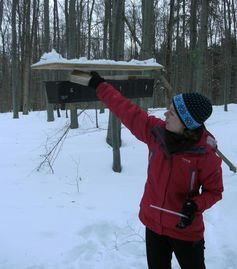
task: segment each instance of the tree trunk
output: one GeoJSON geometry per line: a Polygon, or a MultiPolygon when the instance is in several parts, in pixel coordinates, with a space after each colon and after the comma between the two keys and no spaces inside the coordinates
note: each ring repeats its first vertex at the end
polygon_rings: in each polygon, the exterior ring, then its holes
{"type": "Polygon", "coordinates": [[[17,41],[16,22],[16,11],[18,3],[18,0],[13,0],[12,5],[12,16],[11,20],[12,32],[12,43],[11,47],[12,69],[12,93],[13,113],[13,117],[14,119],[19,118],[18,108],[17,97],[17,41]]]}
{"type": "Polygon", "coordinates": [[[114,172],[121,172],[122,169],[121,164],[120,150],[121,128],[121,123],[113,113],[112,115],[112,129],[111,127],[112,133],[112,137],[113,155],[113,167],[112,167],[114,172]]]}
{"type": "Polygon", "coordinates": [[[167,34],[166,51],[166,64],[167,76],[167,80],[170,84],[171,82],[171,76],[172,58],[172,39],[173,33],[174,15],[174,0],[171,0],[170,3],[170,9],[169,20],[167,28],[167,34]]]}
{"type": "Polygon", "coordinates": [[[197,36],[197,7],[198,1],[196,0],[191,0],[190,25],[190,83],[189,88],[192,92],[192,89],[194,89],[196,80],[195,77],[196,61],[197,59],[196,54],[197,36]]]}
{"type": "MultiPolygon", "coordinates": [[[[0,0],[0,33],[2,31],[2,27],[3,15],[3,0],[0,0]]],[[[12,4],[13,6],[13,3],[12,4]]]]}
{"type": "MultiPolygon", "coordinates": [[[[155,38],[154,17],[154,0],[146,1],[147,0],[142,0],[142,38],[141,55],[141,59],[146,60],[144,59],[149,59],[154,57],[155,38]]],[[[145,100],[147,99],[143,98],[138,98],[137,103],[140,107],[146,111],[147,111],[148,107],[148,105],[145,100]]],[[[144,75],[147,72],[143,72],[144,75]]]]}
{"type": "Polygon", "coordinates": [[[233,63],[235,63],[237,58],[237,33],[236,20],[236,16],[235,12],[236,8],[236,3],[235,5],[234,0],[232,0],[232,5],[233,23],[234,32],[233,39],[233,57],[232,55],[233,64],[232,62],[233,68],[233,85],[232,89],[233,89],[231,97],[231,101],[235,103],[237,103],[237,65],[233,63]]]}
{"type": "MultiPolygon", "coordinates": [[[[54,113],[53,104],[48,103],[47,95],[46,92],[46,88],[44,84],[44,90],[46,102],[47,117],[47,121],[49,122],[53,122],[54,120],[54,113]]],[[[43,80],[46,81],[50,79],[48,79],[49,77],[48,75],[45,71],[43,74],[43,80]]]]}
{"type": "Polygon", "coordinates": [[[30,76],[31,50],[32,45],[31,42],[31,36],[30,29],[31,31],[30,24],[31,6],[31,2],[32,1],[28,0],[27,1],[24,6],[25,8],[25,23],[24,36],[25,50],[23,62],[24,62],[23,69],[23,115],[27,115],[29,111],[29,92],[30,80],[30,76]]]}
{"type": "Polygon", "coordinates": [[[1,36],[2,47],[1,56],[0,75],[0,113],[3,112],[7,112],[12,110],[12,97],[10,100],[10,92],[12,91],[11,84],[11,77],[9,64],[10,62],[9,55],[7,51],[8,43],[4,40],[7,39],[7,33],[6,28],[1,32],[0,30],[1,36]]]}
{"type": "Polygon", "coordinates": [[[154,57],[155,37],[154,18],[154,0],[142,0],[142,42],[141,55],[141,59],[148,59],[154,57]]]}
{"type": "Polygon", "coordinates": [[[180,9],[181,1],[179,0],[177,1],[177,5],[176,28],[176,43],[174,57],[174,63],[172,80],[173,90],[175,94],[177,91],[180,80],[181,75],[180,74],[182,63],[182,56],[181,58],[182,52],[182,39],[180,36],[180,9]]]}
{"type": "Polygon", "coordinates": [[[53,28],[53,48],[54,48],[59,52],[60,33],[59,25],[59,21],[58,6],[58,1],[56,0],[54,0],[53,15],[53,19],[54,23],[53,28]]]}
{"type": "Polygon", "coordinates": [[[224,111],[227,111],[228,109],[229,96],[230,92],[231,82],[231,27],[230,8],[230,4],[229,0],[224,0],[223,5],[224,3],[224,25],[225,29],[224,48],[224,111]]]}
{"type": "Polygon", "coordinates": [[[103,31],[104,29],[103,36],[103,58],[106,59],[107,59],[108,55],[108,36],[110,23],[111,17],[111,0],[104,0],[105,10],[104,22],[104,26],[103,31]]]}
{"type": "MultiPolygon", "coordinates": [[[[44,32],[43,47],[45,52],[49,52],[50,43],[49,18],[49,0],[44,0],[44,32]]],[[[53,105],[48,103],[47,96],[46,98],[47,116],[47,121],[50,122],[54,121],[54,116],[53,105]]],[[[49,75],[45,73],[42,75],[44,76],[44,80],[47,81],[49,77],[49,75]]]]}
{"type": "Polygon", "coordinates": [[[70,128],[73,129],[77,129],[79,127],[78,120],[77,109],[76,105],[72,104],[71,103],[70,112],[70,128]]]}
{"type": "MultiPolygon", "coordinates": [[[[69,0],[69,6],[68,21],[69,25],[68,30],[69,43],[68,52],[68,58],[71,59],[76,57],[76,47],[77,49],[75,36],[76,28],[76,0],[69,0]]],[[[70,116],[71,121],[70,128],[75,129],[73,128],[78,128],[79,125],[78,120],[77,112],[77,108],[76,104],[71,104],[70,108],[70,112],[71,118],[70,116]]]]}
{"type": "Polygon", "coordinates": [[[91,0],[88,0],[87,6],[88,14],[88,49],[87,58],[90,59],[91,57],[91,31],[92,17],[95,1],[95,0],[92,1],[92,5],[90,10],[90,7],[89,2],[91,2],[91,0]]]}
{"type": "Polygon", "coordinates": [[[65,0],[64,5],[64,11],[65,21],[65,25],[66,31],[65,31],[66,47],[66,56],[68,56],[69,46],[69,0],[65,0]]]}
{"type": "MultiPolygon", "coordinates": [[[[112,59],[117,60],[124,60],[124,18],[125,0],[113,0],[112,5],[112,59]]],[[[114,114],[110,112],[111,119],[109,122],[107,137],[106,141],[112,141],[113,153],[113,171],[117,172],[121,172],[122,169],[121,164],[120,152],[121,138],[121,123],[118,119],[114,114]],[[112,136],[112,138],[109,137],[110,133],[112,136]]]]}
{"type": "Polygon", "coordinates": [[[112,59],[116,60],[124,60],[124,20],[125,4],[125,0],[113,0],[112,3],[112,59]]]}
{"type": "Polygon", "coordinates": [[[198,92],[200,92],[207,95],[206,86],[207,82],[206,78],[207,72],[206,57],[207,59],[207,46],[208,24],[209,4],[209,0],[202,0],[201,13],[200,31],[199,33],[197,51],[198,51],[198,55],[196,71],[196,84],[194,90],[198,92]]]}

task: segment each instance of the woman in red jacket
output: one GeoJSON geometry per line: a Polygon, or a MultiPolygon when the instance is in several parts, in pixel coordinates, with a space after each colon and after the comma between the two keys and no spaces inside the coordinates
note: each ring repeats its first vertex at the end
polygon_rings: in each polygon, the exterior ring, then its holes
{"type": "Polygon", "coordinates": [[[148,265],[149,269],[171,269],[172,252],[174,253],[182,269],[205,269],[204,256],[204,226],[202,213],[222,198],[223,186],[222,179],[221,160],[215,153],[216,146],[214,137],[205,129],[204,122],[212,114],[212,105],[206,97],[198,93],[185,93],[174,96],[170,108],[165,114],[165,121],[149,115],[144,111],[129,101],[95,72],[91,72],[92,77],[88,85],[95,89],[98,97],[138,139],[147,144],[149,152],[147,179],[143,196],[140,205],[139,218],[146,228],[146,245],[148,265]]]}

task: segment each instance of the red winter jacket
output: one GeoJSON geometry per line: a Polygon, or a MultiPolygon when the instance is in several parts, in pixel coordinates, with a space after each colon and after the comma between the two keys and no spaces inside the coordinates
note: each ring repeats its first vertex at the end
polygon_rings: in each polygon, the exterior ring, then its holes
{"type": "Polygon", "coordinates": [[[148,114],[125,98],[109,84],[105,83],[101,83],[97,89],[97,96],[121,121],[137,138],[148,145],[149,155],[149,161],[147,175],[147,179],[143,196],[140,205],[140,210],[139,217],[142,223],[149,228],[159,234],[166,235],[178,239],[191,241],[195,241],[203,239],[204,227],[202,212],[210,207],[215,203],[222,198],[223,186],[222,182],[221,159],[216,155],[214,147],[208,142],[214,140],[209,132],[205,131],[199,143],[192,150],[171,154],[167,153],[164,137],[165,124],[162,120],[148,114]],[[181,217],[157,209],[151,206],[160,207],[177,212],[181,212],[183,204],[190,195],[195,202],[198,208],[192,224],[184,229],[177,229],[176,225],[179,221],[181,217]]]}

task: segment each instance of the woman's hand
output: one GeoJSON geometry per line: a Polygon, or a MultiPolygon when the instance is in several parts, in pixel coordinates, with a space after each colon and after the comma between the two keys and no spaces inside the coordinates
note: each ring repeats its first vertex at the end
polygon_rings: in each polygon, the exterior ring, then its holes
{"type": "Polygon", "coordinates": [[[104,78],[102,78],[96,71],[92,71],[90,72],[91,78],[89,82],[88,86],[94,89],[96,89],[99,85],[100,83],[105,82],[104,78]]]}
{"type": "Polygon", "coordinates": [[[197,206],[194,201],[190,200],[189,200],[185,202],[183,206],[182,213],[184,215],[188,217],[181,217],[180,221],[176,226],[177,228],[182,229],[186,228],[186,227],[191,225],[193,221],[195,216],[195,212],[197,211],[197,206]]]}

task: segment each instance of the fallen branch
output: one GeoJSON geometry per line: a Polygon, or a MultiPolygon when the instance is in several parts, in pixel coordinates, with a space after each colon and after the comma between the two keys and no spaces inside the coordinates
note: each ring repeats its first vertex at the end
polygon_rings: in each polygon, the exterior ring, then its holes
{"type": "MultiPolygon", "coordinates": [[[[37,171],[41,171],[40,170],[46,163],[50,168],[51,172],[54,173],[53,167],[53,163],[54,163],[62,147],[65,140],[70,129],[70,124],[68,124],[65,126],[66,128],[62,135],[61,136],[53,146],[47,153],[43,155],[44,157],[43,161],[41,162],[37,168],[37,171]]],[[[86,108],[79,112],[77,116],[78,118],[86,109],[86,108]]]]}
{"type": "Polygon", "coordinates": [[[43,161],[40,163],[37,169],[37,171],[41,171],[39,170],[47,163],[50,168],[53,174],[54,173],[53,166],[54,161],[55,161],[62,146],[65,139],[66,139],[68,132],[70,128],[70,123],[67,127],[66,125],[66,129],[62,135],[53,147],[47,153],[43,155],[44,157],[43,161]],[[59,144],[60,146],[60,148],[59,149],[59,144]],[[61,146],[60,144],[61,143],[61,146]]]}

